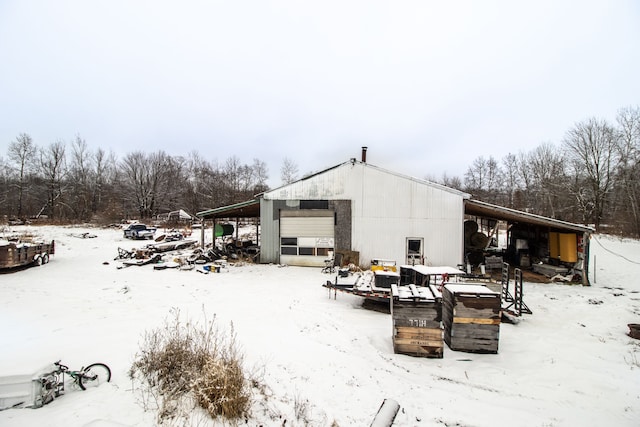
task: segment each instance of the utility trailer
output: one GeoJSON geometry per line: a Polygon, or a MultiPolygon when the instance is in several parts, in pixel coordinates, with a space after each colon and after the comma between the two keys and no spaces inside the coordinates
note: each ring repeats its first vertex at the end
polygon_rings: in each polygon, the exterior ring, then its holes
{"type": "Polygon", "coordinates": [[[19,267],[34,265],[38,266],[49,262],[50,258],[55,252],[55,243],[53,240],[49,243],[41,242],[28,242],[0,240],[0,269],[9,269],[19,267]]]}

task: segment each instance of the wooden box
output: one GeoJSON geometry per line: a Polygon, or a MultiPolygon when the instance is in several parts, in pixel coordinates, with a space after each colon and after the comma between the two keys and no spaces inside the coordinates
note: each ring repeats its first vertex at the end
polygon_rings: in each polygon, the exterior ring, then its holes
{"type": "Polygon", "coordinates": [[[499,292],[493,291],[485,286],[477,284],[446,284],[442,289],[443,306],[442,313],[444,328],[444,339],[451,350],[478,353],[498,353],[499,332],[501,317],[501,296],[499,292]]]}
{"type": "Polygon", "coordinates": [[[393,344],[395,353],[428,358],[443,358],[442,302],[440,293],[434,286],[418,287],[412,284],[405,286],[392,285],[390,303],[393,331],[393,344]]]}
{"type": "Polygon", "coordinates": [[[503,265],[503,260],[502,256],[489,256],[485,257],[485,262],[486,268],[490,270],[497,269],[501,269],[503,265]]]}

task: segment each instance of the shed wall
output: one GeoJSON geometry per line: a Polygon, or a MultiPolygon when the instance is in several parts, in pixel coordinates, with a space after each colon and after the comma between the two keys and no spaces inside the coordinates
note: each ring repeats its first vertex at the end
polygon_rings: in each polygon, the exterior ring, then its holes
{"type": "Polygon", "coordinates": [[[286,206],[286,202],[281,200],[272,200],[260,199],[260,206],[261,241],[260,252],[260,263],[279,263],[279,218],[278,214],[280,206],[286,206]]]}
{"type": "MultiPolygon", "coordinates": [[[[344,164],[319,174],[264,194],[265,203],[271,200],[306,200],[325,199],[329,200],[344,199],[351,200],[351,249],[360,252],[360,263],[365,266],[373,258],[393,259],[404,264],[407,238],[424,238],[425,263],[433,265],[457,265],[463,260],[463,222],[464,216],[463,193],[419,180],[386,171],[358,162],[353,164],[344,164]]],[[[261,222],[264,226],[267,218],[263,218],[261,222]]]]}
{"type": "Polygon", "coordinates": [[[393,259],[400,263],[405,263],[407,238],[424,238],[424,263],[431,265],[446,265],[455,266],[463,260],[463,230],[464,208],[462,195],[447,191],[423,182],[392,174],[386,174],[378,170],[365,168],[360,178],[355,176],[351,183],[355,184],[352,194],[356,194],[356,187],[361,187],[361,196],[354,198],[353,209],[353,247],[361,253],[361,263],[365,263],[374,258],[393,259]]]}

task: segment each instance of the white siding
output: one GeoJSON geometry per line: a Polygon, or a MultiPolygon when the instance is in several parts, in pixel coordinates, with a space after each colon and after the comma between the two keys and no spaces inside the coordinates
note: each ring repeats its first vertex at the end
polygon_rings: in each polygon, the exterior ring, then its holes
{"type": "Polygon", "coordinates": [[[265,199],[297,200],[312,199],[352,199],[352,250],[360,252],[360,263],[365,266],[374,258],[394,259],[399,263],[404,263],[406,252],[406,237],[424,238],[425,262],[429,265],[443,265],[454,266],[463,261],[463,244],[464,198],[469,197],[464,193],[432,183],[387,171],[365,163],[357,162],[343,164],[310,177],[264,194],[265,199]]]}

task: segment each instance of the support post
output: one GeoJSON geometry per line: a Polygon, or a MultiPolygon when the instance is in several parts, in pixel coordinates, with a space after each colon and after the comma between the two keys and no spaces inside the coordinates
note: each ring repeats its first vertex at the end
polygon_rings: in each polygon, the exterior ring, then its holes
{"type": "Polygon", "coordinates": [[[206,219],[203,218],[202,220],[200,232],[200,244],[201,248],[204,248],[205,234],[206,223],[206,219]]]}

